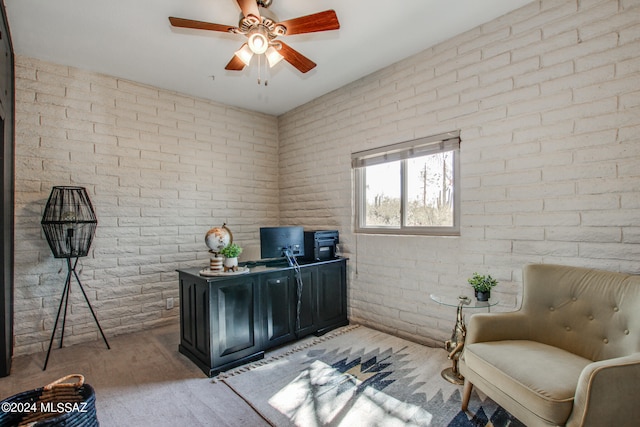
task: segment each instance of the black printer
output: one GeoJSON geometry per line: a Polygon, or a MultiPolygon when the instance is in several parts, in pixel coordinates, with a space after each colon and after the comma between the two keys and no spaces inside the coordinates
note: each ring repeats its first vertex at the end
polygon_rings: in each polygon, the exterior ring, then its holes
{"type": "Polygon", "coordinates": [[[339,242],[339,232],[336,230],[318,230],[314,231],[304,231],[305,259],[316,261],[330,260],[336,258],[336,247],[339,242]]]}

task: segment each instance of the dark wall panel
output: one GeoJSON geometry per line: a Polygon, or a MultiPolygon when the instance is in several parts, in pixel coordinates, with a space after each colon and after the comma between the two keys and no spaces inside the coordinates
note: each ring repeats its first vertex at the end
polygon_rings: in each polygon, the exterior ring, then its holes
{"type": "Polygon", "coordinates": [[[0,168],[0,188],[2,192],[2,206],[0,210],[0,351],[0,376],[6,376],[10,373],[13,344],[13,271],[14,211],[14,62],[12,46],[4,6],[0,1],[0,168]]]}

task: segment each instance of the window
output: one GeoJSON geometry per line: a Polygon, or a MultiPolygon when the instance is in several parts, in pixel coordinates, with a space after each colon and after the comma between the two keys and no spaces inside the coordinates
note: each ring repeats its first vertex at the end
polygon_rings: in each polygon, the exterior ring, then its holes
{"type": "Polygon", "coordinates": [[[443,235],[459,235],[459,148],[460,144],[459,131],[456,131],[352,154],[352,166],[355,172],[356,192],[356,232],[369,233],[443,235]]]}

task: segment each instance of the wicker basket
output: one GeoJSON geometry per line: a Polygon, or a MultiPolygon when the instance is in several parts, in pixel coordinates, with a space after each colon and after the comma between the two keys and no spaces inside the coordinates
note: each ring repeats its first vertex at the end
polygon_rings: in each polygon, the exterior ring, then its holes
{"type": "Polygon", "coordinates": [[[83,427],[99,426],[95,405],[95,391],[89,384],[84,384],[84,377],[79,374],[74,374],[63,377],[44,387],[20,393],[1,401],[2,409],[0,413],[0,426],[26,426],[41,427],[48,426],[83,427]],[[67,382],[74,379],[76,382],[67,382]]]}

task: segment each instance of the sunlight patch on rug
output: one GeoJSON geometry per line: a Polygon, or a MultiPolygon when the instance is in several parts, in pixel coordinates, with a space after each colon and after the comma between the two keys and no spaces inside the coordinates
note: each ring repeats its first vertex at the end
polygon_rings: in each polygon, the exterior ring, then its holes
{"type": "Polygon", "coordinates": [[[279,427],[288,426],[379,426],[522,427],[521,423],[493,401],[475,388],[472,393],[468,412],[461,411],[461,387],[448,383],[439,373],[450,364],[443,349],[430,348],[387,334],[364,327],[358,327],[294,352],[287,352],[285,357],[274,358],[268,363],[220,380],[231,388],[274,425],[279,427]]]}
{"type": "Polygon", "coordinates": [[[380,372],[364,370],[361,363],[344,372],[319,361],[314,361],[311,366],[269,400],[269,404],[285,415],[297,425],[316,427],[341,424],[349,425],[421,426],[430,424],[433,418],[432,414],[413,404],[402,402],[366,384],[374,382],[380,372]]]}

